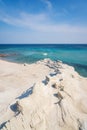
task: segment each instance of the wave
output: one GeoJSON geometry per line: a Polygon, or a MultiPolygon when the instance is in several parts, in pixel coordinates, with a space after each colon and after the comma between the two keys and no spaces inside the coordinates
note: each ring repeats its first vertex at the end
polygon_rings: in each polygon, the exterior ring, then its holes
{"type": "Polygon", "coordinates": [[[44,56],[47,56],[49,54],[47,53],[43,53],[44,56]]]}

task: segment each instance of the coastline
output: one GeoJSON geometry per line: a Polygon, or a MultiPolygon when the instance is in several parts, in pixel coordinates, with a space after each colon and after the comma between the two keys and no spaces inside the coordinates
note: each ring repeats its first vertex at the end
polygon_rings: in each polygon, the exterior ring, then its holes
{"type": "MultiPolygon", "coordinates": [[[[87,82],[87,78],[85,78],[79,75],[74,69],[74,68],[59,61],[60,62],[54,62],[49,59],[44,59],[46,60],[39,61],[35,63],[31,64],[19,64],[0,60],[0,118],[0,124],[4,123],[2,122],[7,122],[5,126],[9,129],[9,124],[8,119],[11,122],[12,126],[11,130],[14,128],[17,121],[15,118],[15,113],[12,108],[12,104],[15,104],[17,100],[19,105],[23,108],[23,113],[26,118],[25,120],[28,121],[27,116],[31,116],[29,111],[34,110],[32,109],[37,110],[39,114],[43,109],[44,108],[45,110],[44,110],[48,115],[46,118],[48,118],[48,123],[50,120],[50,125],[54,119],[55,123],[55,129],[68,130],[68,126],[70,130],[71,130],[71,126],[72,127],[76,130],[77,130],[78,123],[77,118],[79,118],[80,122],[87,122],[87,116],[86,118],[87,108],[87,88],[86,86],[87,82]],[[68,122],[71,124],[65,125],[62,119],[62,117],[60,114],[56,115],[59,116],[59,120],[60,124],[65,126],[59,127],[61,126],[57,123],[58,121],[57,117],[56,117],[52,119],[52,117],[54,117],[56,113],[56,109],[61,112],[60,108],[58,107],[53,104],[57,102],[63,97],[64,108],[63,108],[66,113],[67,116],[63,117],[65,121],[66,122],[70,121],[68,122]],[[70,117],[69,113],[67,113],[67,108],[70,113],[75,123],[73,127],[71,122],[72,120],[70,117]],[[30,94],[32,96],[29,96],[30,88],[34,87],[34,92],[30,94]],[[64,89],[62,92],[59,87],[61,83],[61,86],[64,86],[64,89]],[[52,86],[53,84],[57,84],[57,88],[55,90],[52,86]],[[57,97],[55,97],[58,92],[63,96],[57,97]],[[46,79],[46,75],[48,77],[49,81],[48,80],[46,85],[45,83],[46,79]],[[49,111],[51,112],[54,111],[54,114],[50,116],[49,111]],[[68,108],[69,103],[71,106],[71,108],[68,108]],[[40,111],[37,109],[37,105],[39,107],[40,111]],[[50,109],[49,104],[52,105],[50,109]],[[11,121],[14,120],[15,124],[11,121]],[[43,108],[42,109],[41,105],[42,103],[43,108]],[[75,120],[74,118],[75,114],[76,114],[75,120]],[[29,102],[31,105],[28,104],[28,100],[29,102]],[[36,107],[35,105],[34,103],[36,103],[36,107]],[[48,107],[46,109],[44,107],[48,107]],[[39,103],[40,100],[40,105],[39,103]]],[[[37,127],[33,125],[33,127],[37,130],[41,129],[45,130],[45,127],[47,127],[50,129],[49,130],[53,129],[54,125],[52,128],[49,128],[47,124],[44,124],[44,121],[42,126],[37,123],[38,127],[37,127]]],[[[20,114],[16,116],[20,121],[20,114]]],[[[24,129],[20,127],[16,128],[19,130],[24,129]]],[[[38,119],[33,118],[34,122],[38,119]]],[[[22,121],[18,122],[21,126],[22,121]]],[[[1,129],[5,129],[4,125],[1,129]]],[[[29,128],[29,125],[27,129],[26,127],[26,130],[29,128]]],[[[43,114],[43,116],[46,116],[46,115],[43,114]]],[[[40,114],[41,118],[42,120],[42,117],[40,114]]],[[[45,117],[44,118],[45,121],[45,117]]]]}
{"type": "Polygon", "coordinates": [[[74,67],[75,67],[76,71],[80,73],[79,74],[85,77],[87,77],[87,62],[86,58],[87,54],[87,44],[83,45],[85,44],[17,44],[19,45],[15,44],[7,44],[3,45],[0,45],[0,52],[2,59],[13,62],[21,64],[19,63],[27,63],[31,64],[36,62],[40,60],[42,60],[46,58],[49,58],[54,61],[59,60],[63,61],[63,63],[68,64],[74,67]]]}

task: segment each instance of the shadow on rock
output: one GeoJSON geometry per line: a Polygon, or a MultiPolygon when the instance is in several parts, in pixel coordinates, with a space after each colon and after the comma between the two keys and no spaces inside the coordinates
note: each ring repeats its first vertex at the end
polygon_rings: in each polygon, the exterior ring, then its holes
{"type": "Polygon", "coordinates": [[[18,101],[16,101],[16,103],[11,105],[10,108],[16,115],[14,116],[16,116],[21,113],[23,116],[23,110],[22,105],[21,107],[18,101]]]}
{"type": "Polygon", "coordinates": [[[46,79],[41,82],[45,85],[47,85],[50,80],[49,77],[46,76],[46,79]]]}
{"type": "Polygon", "coordinates": [[[1,129],[6,126],[4,125],[8,122],[5,122],[0,125],[0,129],[1,129]]]}
{"type": "Polygon", "coordinates": [[[27,97],[33,93],[33,89],[35,85],[35,83],[33,86],[25,91],[18,97],[15,99],[22,99],[27,97]]]}
{"type": "Polygon", "coordinates": [[[10,107],[13,112],[17,113],[17,103],[13,104],[10,106],[10,107]]]}

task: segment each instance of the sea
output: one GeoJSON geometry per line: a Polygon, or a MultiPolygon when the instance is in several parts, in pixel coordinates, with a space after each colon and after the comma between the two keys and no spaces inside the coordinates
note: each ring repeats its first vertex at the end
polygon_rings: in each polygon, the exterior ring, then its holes
{"type": "Polygon", "coordinates": [[[64,63],[65,63],[74,67],[77,72],[82,76],[87,77],[87,44],[0,44],[0,55],[4,54],[3,55],[5,56],[0,57],[0,59],[1,59],[12,62],[21,63],[26,63],[31,64],[36,62],[40,60],[42,60],[46,58],[49,58],[54,61],[60,60],[61,61],[64,63]]]}

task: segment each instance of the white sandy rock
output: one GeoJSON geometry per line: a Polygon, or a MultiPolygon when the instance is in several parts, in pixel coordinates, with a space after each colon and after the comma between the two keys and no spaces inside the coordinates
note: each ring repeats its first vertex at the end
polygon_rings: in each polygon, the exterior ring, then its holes
{"type": "MultiPolygon", "coordinates": [[[[61,73],[57,74],[54,76],[47,75],[47,73],[45,73],[49,78],[49,80],[47,84],[45,84],[45,77],[40,80],[37,80],[36,84],[32,87],[32,94],[24,98],[18,100],[17,104],[17,108],[16,108],[18,112],[15,116],[11,117],[11,118],[9,121],[7,120],[6,124],[5,124],[1,126],[1,130],[87,130],[87,78],[84,78],[79,75],[73,68],[73,67],[66,65],[62,63],[59,63],[61,67],[62,68],[58,68],[61,73]],[[57,84],[57,88],[53,87],[53,83],[55,83],[57,84]]],[[[46,69],[49,68],[47,69],[51,68],[49,66],[45,66],[48,61],[38,62],[38,64],[36,64],[38,69],[43,65],[46,69]],[[45,63],[44,65],[42,64],[45,63]]],[[[48,71],[53,74],[53,70],[55,71],[54,63],[55,64],[56,68],[58,63],[51,62],[51,66],[52,68],[48,71]]]]}

